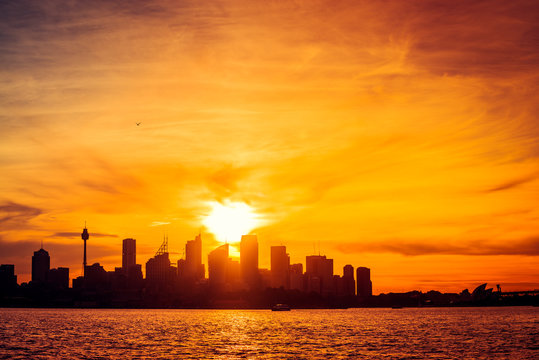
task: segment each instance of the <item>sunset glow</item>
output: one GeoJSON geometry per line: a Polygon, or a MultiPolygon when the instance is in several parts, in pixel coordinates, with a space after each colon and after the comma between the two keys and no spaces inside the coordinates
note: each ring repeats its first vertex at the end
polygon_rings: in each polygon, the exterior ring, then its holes
{"type": "Polygon", "coordinates": [[[234,202],[226,202],[223,204],[216,202],[210,203],[211,211],[203,221],[204,226],[221,242],[238,242],[243,234],[248,234],[254,229],[261,225],[261,222],[250,206],[244,203],[234,202]]]}
{"type": "Polygon", "coordinates": [[[43,246],[51,253],[51,267],[69,266],[71,278],[81,274],[82,252],[80,233],[86,220],[89,230],[88,263],[100,262],[108,271],[121,264],[121,239],[137,239],[137,260],[141,265],[156,253],[166,232],[173,264],[180,258],[186,242],[202,231],[202,257],[205,264],[209,252],[224,241],[237,242],[242,234],[258,234],[261,268],[269,268],[271,245],[286,245],[292,263],[302,263],[315,250],[333,259],[336,275],[348,264],[371,268],[374,292],[440,289],[457,292],[486,282],[503,285],[504,290],[539,289],[539,56],[537,22],[538,4],[532,1],[276,1],[167,1],[123,3],[104,1],[62,3],[21,0],[0,5],[0,264],[15,264],[19,282],[30,281],[32,252],[43,246]]]}

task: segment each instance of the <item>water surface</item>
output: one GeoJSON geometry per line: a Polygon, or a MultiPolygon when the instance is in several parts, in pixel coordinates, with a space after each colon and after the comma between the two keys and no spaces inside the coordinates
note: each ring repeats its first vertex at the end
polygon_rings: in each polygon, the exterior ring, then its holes
{"type": "Polygon", "coordinates": [[[235,359],[250,358],[273,359],[352,359],[356,358],[421,359],[485,359],[489,358],[526,359],[539,359],[539,308],[527,307],[504,307],[500,308],[436,308],[313,310],[293,310],[289,312],[272,312],[268,310],[125,310],[91,309],[0,309],[0,359],[37,359],[92,359],[125,358],[154,359],[180,358],[185,359],[235,359]]]}

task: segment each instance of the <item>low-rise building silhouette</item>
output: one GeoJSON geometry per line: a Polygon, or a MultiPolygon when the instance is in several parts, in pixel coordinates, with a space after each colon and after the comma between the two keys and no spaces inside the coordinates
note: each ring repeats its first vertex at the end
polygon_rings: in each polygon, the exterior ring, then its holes
{"type": "Polygon", "coordinates": [[[295,290],[304,291],[305,287],[304,280],[303,268],[303,264],[299,263],[295,264],[291,264],[289,268],[290,284],[290,289],[295,290]]]}
{"type": "Polygon", "coordinates": [[[9,293],[16,289],[17,285],[17,277],[15,274],[15,266],[12,264],[2,264],[0,267],[0,293],[9,293]]]}
{"type": "Polygon", "coordinates": [[[50,269],[48,275],[48,283],[51,288],[56,289],[65,289],[69,288],[69,268],[63,267],[57,267],[59,268],[50,269]]]}

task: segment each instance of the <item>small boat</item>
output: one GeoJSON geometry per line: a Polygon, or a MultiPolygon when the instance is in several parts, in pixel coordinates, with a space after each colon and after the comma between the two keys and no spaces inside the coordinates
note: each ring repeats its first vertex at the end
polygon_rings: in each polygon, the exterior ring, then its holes
{"type": "Polygon", "coordinates": [[[392,309],[401,309],[404,307],[402,306],[392,306],[392,309]]]}
{"type": "Polygon", "coordinates": [[[290,311],[291,309],[289,305],[285,304],[277,304],[273,306],[272,306],[271,310],[274,311],[290,311]]]}

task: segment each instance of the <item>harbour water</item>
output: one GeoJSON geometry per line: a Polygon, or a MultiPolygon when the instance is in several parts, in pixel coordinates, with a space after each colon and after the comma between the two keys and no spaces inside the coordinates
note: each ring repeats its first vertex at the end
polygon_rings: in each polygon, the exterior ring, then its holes
{"type": "Polygon", "coordinates": [[[0,309],[0,359],[107,359],[112,358],[163,359],[237,359],[250,358],[273,359],[492,359],[539,359],[539,307],[498,307],[494,308],[419,308],[385,309],[309,310],[293,310],[289,312],[273,312],[269,310],[131,310],[87,309],[0,309]]]}

